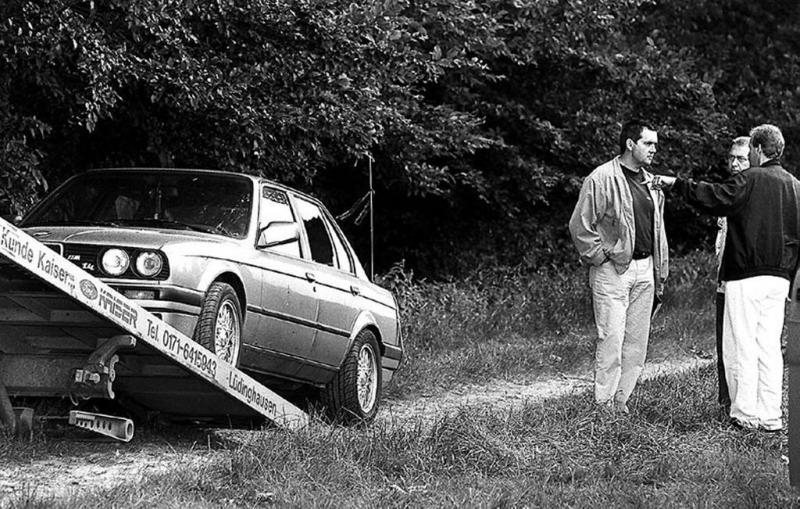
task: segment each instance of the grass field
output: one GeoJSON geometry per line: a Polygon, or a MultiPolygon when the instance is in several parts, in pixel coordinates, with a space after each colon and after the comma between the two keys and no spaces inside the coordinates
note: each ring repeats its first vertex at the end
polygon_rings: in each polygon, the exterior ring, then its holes
{"type": "MultiPolygon", "coordinates": [[[[627,418],[599,410],[587,394],[562,398],[539,405],[525,405],[497,416],[488,408],[464,408],[427,426],[412,422],[401,425],[378,424],[367,429],[337,428],[317,425],[298,433],[268,431],[251,435],[245,443],[219,446],[201,467],[180,461],[170,473],[152,476],[142,483],[126,484],[66,500],[55,501],[33,495],[16,499],[10,507],[266,507],[797,507],[797,493],[788,487],[787,468],[783,458],[787,453],[786,436],[738,431],[716,421],[712,397],[715,380],[712,366],[679,376],[662,377],[641,384],[635,395],[636,412],[627,418]]],[[[20,444],[8,443],[0,451],[0,458],[25,454],[20,444]]]]}
{"type": "MultiPolygon", "coordinates": [[[[395,291],[401,304],[406,352],[406,360],[389,390],[393,396],[412,397],[417,393],[451,389],[466,382],[477,383],[496,378],[528,380],[532,377],[582,369],[588,372],[594,349],[595,332],[586,269],[581,267],[524,271],[520,268],[501,268],[481,270],[463,281],[443,282],[415,281],[412,275],[396,270],[384,276],[384,283],[395,291]]],[[[671,274],[665,291],[663,308],[653,321],[648,360],[656,360],[691,355],[714,355],[714,325],[715,259],[707,253],[696,252],[671,262],[671,274]]]]}
{"type": "MultiPolygon", "coordinates": [[[[8,502],[10,507],[435,507],[800,507],[799,495],[788,486],[786,435],[739,431],[716,419],[716,368],[709,366],[685,373],[642,382],[633,395],[631,416],[620,416],[595,407],[589,392],[496,412],[490,406],[464,407],[430,421],[421,417],[400,423],[379,422],[368,428],[345,428],[316,424],[298,433],[270,430],[245,435],[244,441],[211,444],[201,464],[178,460],[170,472],[63,500],[47,499],[31,491],[8,502]]],[[[389,276],[403,303],[408,359],[389,390],[393,396],[412,398],[421,391],[443,391],[465,383],[500,379],[528,379],[554,372],[587,368],[593,347],[591,311],[583,274],[541,271],[530,275],[498,268],[462,282],[418,282],[399,271],[389,276]]],[[[654,323],[650,359],[713,353],[713,260],[699,253],[674,262],[675,269],[663,310],[654,323]]],[[[70,461],[68,446],[39,439],[31,445],[0,439],[0,464],[8,465],[29,459],[55,456],[70,461]]]]}

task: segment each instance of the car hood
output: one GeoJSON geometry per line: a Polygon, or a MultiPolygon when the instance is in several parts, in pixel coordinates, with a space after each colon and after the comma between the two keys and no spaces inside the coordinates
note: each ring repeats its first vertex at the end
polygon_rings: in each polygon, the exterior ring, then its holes
{"type": "Polygon", "coordinates": [[[241,241],[220,236],[201,232],[167,229],[159,229],[124,227],[106,227],[68,226],[46,227],[24,227],[25,232],[44,243],[60,243],[126,246],[138,248],[163,249],[172,245],[191,243],[226,244],[237,244],[241,241]]]}

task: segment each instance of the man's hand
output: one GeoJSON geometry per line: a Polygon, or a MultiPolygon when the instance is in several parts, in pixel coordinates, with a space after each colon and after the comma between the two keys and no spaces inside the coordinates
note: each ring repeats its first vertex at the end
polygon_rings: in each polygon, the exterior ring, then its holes
{"type": "Polygon", "coordinates": [[[676,177],[670,176],[665,176],[657,175],[653,177],[651,185],[654,190],[658,190],[667,189],[671,187],[676,181],[676,177]]]}

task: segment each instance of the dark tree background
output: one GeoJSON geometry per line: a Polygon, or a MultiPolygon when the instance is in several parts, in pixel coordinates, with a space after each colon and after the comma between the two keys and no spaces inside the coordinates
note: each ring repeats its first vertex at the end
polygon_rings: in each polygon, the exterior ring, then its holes
{"type": "MultiPolygon", "coordinates": [[[[521,264],[531,267],[575,261],[565,228],[582,178],[595,166],[615,155],[620,122],[633,115],[645,118],[659,126],[660,146],[653,171],[719,179],[729,139],[764,121],[780,125],[787,139],[786,166],[797,168],[800,137],[800,7],[796,1],[759,3],[740,0],[517,0],[473,1],[427,0],[350,2],[331,0],[174,0],[39,1],[5,0],[0,6],[0,200],[5,213],[22,212],[48,189],[78,171],[103,166],[163,166],[215,168],[263,175],[318,195],[335,214],[345,210],[367,191],[368,158],[374,158],[378,270],[402,259],[422,275],[460,274],[483,264],[521,264]]],[[[705,245],[713,231],[712,223],[674,199],[668,201],[668,236],[677,251],[705,245]]],[[[345,223],[365,260],[368,225],[345,223]]]]}

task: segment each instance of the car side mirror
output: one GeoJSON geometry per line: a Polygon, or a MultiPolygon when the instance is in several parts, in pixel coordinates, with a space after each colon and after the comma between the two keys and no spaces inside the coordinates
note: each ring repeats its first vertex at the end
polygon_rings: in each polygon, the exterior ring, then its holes
{"type": "Polygon", "coordinates": [[[279,221],[269,223],[265,228],[260,230],[257,248],[262,249],[273,247],[290,243],[295,241],[299,241],[300,235],[297,223],[293,222],[279,221]]]}

